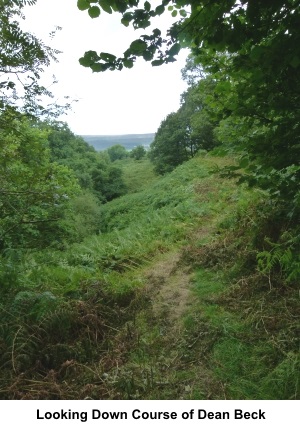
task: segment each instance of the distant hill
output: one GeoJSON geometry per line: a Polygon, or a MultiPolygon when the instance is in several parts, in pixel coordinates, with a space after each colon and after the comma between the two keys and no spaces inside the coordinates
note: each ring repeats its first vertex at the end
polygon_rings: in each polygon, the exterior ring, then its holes
{"type": "Polygon", "coordinates": [[[117,135],[82,135],[81,137],[88,143],[93,146],[96,150],[101,151],[106,149],[114,145],[119,144],[123,146],[128,150],[130,150],[137,146],[141,145],[148,148],[154,139],[154,133],[150,133],[146,134],[139,134],[117,135]]]}

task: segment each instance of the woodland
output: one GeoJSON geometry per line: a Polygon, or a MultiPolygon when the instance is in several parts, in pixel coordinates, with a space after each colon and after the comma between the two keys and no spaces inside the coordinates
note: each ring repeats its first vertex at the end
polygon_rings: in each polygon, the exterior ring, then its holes
{"type": "Polygon", "coordinates": [[[20,27],[24,5],[35,7],[36,0],[0,0],[0,289],[0,399],[273,399],[294,400],[300,398],[300,325],[299,321],[300,261],[300,0],[232,0],[212,1],[163,0],[158,6],[136,0],[78,0],[77,7],[93,19],[108,13],[120,14],[121,25],[145,29],[145,34],[133,41],[121,58],[111,53],[87,51],[78,61],[95,73],[132,68],[137,60],[149,61],[155,67],[175,61],[181,48],[190,48],[190,54],[181,75],[189,86],[181,96],[180,108],[162,120],[148,151],[141,144],[129,151],[119,143],[99,152],[57,118],[70,107],[70,100],[59,106],[50,91],[40,84],[41,73],[59,56],[57,52],[20,27]],[[177,18],[164,37],[159,28],[152,29],[151,23],[165,13],[177,18]]]}

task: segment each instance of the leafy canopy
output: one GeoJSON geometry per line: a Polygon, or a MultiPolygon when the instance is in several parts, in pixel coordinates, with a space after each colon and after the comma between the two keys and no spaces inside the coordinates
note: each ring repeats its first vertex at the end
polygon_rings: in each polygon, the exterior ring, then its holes
{"type": "Polygon", "coordinates": [[[53,96],[50,91],[40,84],[40,77],[45,68],[49,66],[51,61],[55,61],[59,51],[51,48],[33,35],[21,29],[20,22],[24,17],[22,13],[23,7],[27,4],[34,5],[36,0],[27,1],[23,0],[2,0],[0,3],[0,72],[1,76],[0,83],[0,112],[7,106],[13,107],[17,110],[32,116],[58,116],[62,111],[62,109],[69,108],[68,102],[63,107],[53,100],[53,96]]]}
{"type": "Polygon", "coordinates": [[[155,66],[173,61],[182,47],[192,48],[196,52],[203,52],[207,49],[222,52],[228,51],[238,53],[242,56],[251,51],[253,57],[258,57],[270,68],[273,64],[277,68],[290,64],[296,67],[300,64],[299,47],[299,34],[297,30],[299,22],[299,0],[226,0],[215,2],[204,0],[195,2],[184,0],[163,0],[159,6],[153,6],[147,1],[142,4],[137,0],[78,0],[77,6],[81,10],[86,10],[95,17],[94,10],[98,9],[97,18],[101,12],[121,14],[121,23],[126,26],[132,25],[134,29],[145,29],[149,27],[153,19],[165,13],[170,13],[178,19],[169,29],[165,38],[162,37],[161,30],[157,28],[133,41],[122,57],[117,58],[115,55],[102,52],[98,54],[94,51],[89,51],[80,59],[80,63],[96,72],[108,70],[120,70],[124,67],[132,67],[137,57],[141,57],[155,66]],[[276,55],[285,51],[285,58],[282,65],[275,64],[276,55]]]}
{"type": "Polygon", "coordinates": [[[130,157],[136,160],[140,160],[144,158],[145,157],[147,153],[146,149],[141,145],[139,145],[137,146],[131,150],[130,155],[130,157]]]}
{"type": "Polygon", "coordinates": [[[300,197],[299,192],[300,170],[299,134],[300,76],[300,0],[224,0],[220,1],[202,0],[196,2],[188,0],[162,0],[160,5],[154,6],[148,2],[141,3],[136,0],[113,0],[99,1],[83,0],[78,3],[79,8],[87,11],[96,6],[100,12],[120,13],[122,25],[146,29],[152,24],[153,19],[165,13],[171,13],[176,21],[168,30],[166,37],[162,36],[161,30],[157,28],[133,41],[120,58],[110,53],[89,51],[80,59],[80,63],[96,72],[108,70],[120,70],[124,67],[132,67],[139,56],[155,66],[173,61],[182,47],[189,47],[196,60],[216,84],[214,92],[206,97],[206,104],[210,113],[209,121],[217,121],[219,125],[215,131],[219,140],[235,151],[241,151],[241,167],[247,168],[247,181],[253,185],[258,185],[268,190],[283,210],[284,215],[295,220],[300,214],[300,197]]]}
{"type": "Polygon", "coordinates": [[[119,144],[115,144],[107,149],[107,152],[111,161],[113,162],[117,160],[120,160],[124,158],[128,157],[129,153],[128,152],[124,146],[119,144]]]}
{"type": "Polygon", "coordinates": [[[60,109],[56,103],[50,103],[52,94],[40,84],[41,73],[56,57],[57,51],[51,49],[33,35],[21,29],[20,20],[23,19],[22,10],[25,5],[34,5],[36,0],[1,0],[0,8],[0,151],[0,250],[21,247],[38,247],[47,245],[64,235],[64,227],[60,222],[66,215],[69,200],[79,192],[79,186],[71,170],[51,162],[47,141],[47,132],[37,127],[37,118],[60,114],[60,109]]]}
{"type": "Polygon", "coordinates": [[[73,134],[67,124],[54,121],[42,124],[48,131],[48,141],[50,149],[51,160],[67,167],[73,171],[81,187],[85,192],[89,191],[97,197],[98,203],[107,201],[126,193],[126,188],[123,180],[122,171],[113,165],[113,161],[117,159],[121,159],[128,156],[126,149],[120,145],[115,145],[107,150],[107,152],[98,152],[82,138],[73,134]]]}
{"type": "MultiPolygon", "coordinates": [[[[149,156],[155,167],[157,173],[163,174],[172,170],[180,164],[195,156],[198,151],[203,150],[207,151],[212,149],[219,143],[214,135],[214,130],[217,124],[210,111],[206,100],[213,92],[215,88],[215,84],[210,78],[206,78],[190,86],[186,92],[182,94],[181,101],[181,105],[177,112],[170,113],[161,123],[159,128],[156,133],[154,141],[151,143],[149,156]]],[[[187,73],[187,69],[193,66],[187,66],[184,73],[187,73]]]]}
{"type": "Polygon", "coordinates": [[[11,126],[0,129],[0,211],[0,250],[10,247],[38,247],[47,245],[64,235],[64,227],[58,223],[66,216],[69,200],[81,191],[73,172],[65,166],[59,165],[50,161],[50,153],[47,142],[47,132],[34,127],[21,113],[16,119],[16,112],[7,110],[0,117],[0,121],[11,126]]]}
{"type": "MultiPolygon", "coordinates": [[[[120,70],[124,67],[132,67],[137,58],[141,57],[155,66],[173,61],[182,47],[190,48],[195,60],[215,84],[214,92],[205,96],[209,122],[216,126],[214,133],[220,141],[230,148],[241,153],[241,167],[246,168],[246,175],[243,179],[252,185],[257,185],[268,190],[280,209],[282,217],[296,221],[300,215],[300,204],[299,183],[300,179],[299,122],[300,90],[300,0],[224,0],[217,2],[209,0],[195,1],[179,0],[163,0],[159,6],[152,6],[149,2],[141,3],[135,0],[111,1],[106,2],[110,7],[109,13],[114,12],[120,13],[122,25],[148,29],[154,18],[164,13],[171,13],[177,20],[169,29],[164,39],[161,30],[157,28],[135,40],[119,58],[111,54],[88,51],[80,60],[81,64],[95,71],[120,70]]],[[[85,0],[86,10],[96,4],[105,12],[101,6],[101,2],[85,0]]],[[[175,117],[171,116],[169,122],[179,121],[175,117]]],[[[178,136],[179,141],[183,141],[183,137],[178,136]]],[[[170,145],[166,139],[165,146],[170,145]]]]}

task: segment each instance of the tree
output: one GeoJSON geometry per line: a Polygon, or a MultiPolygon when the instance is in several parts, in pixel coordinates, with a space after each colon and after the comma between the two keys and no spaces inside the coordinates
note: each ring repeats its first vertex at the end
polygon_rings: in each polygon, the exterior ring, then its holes
{"type": "Polygon", "coordinates": [[[78,180],[81,187],[85,189],[93,190],[93,182],[91,173],[95,166],[99,161],[99,157],[95,149],[81,138],[80,136],[75,136],[69,128],[67,124],[55,121],[52,121],[41,124],[44,128],[48,130],[48,140],[49,144],[51,161],[53,161],[66,166],[73,170],[78,180]]]}
{"type": "Polygon", "coordinates": [[[104,202],[112,200],[123,195],[127,192],[127,189],[123,179],[123,173],[121,169],[109,164],[100,163],[95,166],[91,173],[93,182],[93,189],[96,195],[101,202],[104,202]]]}
{"type": "Polygon", "coordinates": [[[141,145],[138,146],[132,149],[130,153],[130,157],[135,159],[136,160],[140,160],[145,157],[146,153],[147,153],[145,147],[141,145]]]}
{"type": "Polygon", "coordinates": [[[115,145],[105,152],[98,152],[81,137],[74,135],[66,124],[52,120],[51,122],[42,123],[41,126],[48,131],[48,138],[51,160],[72,169],[82,189],[93,193],[102,202],[108,201],[125,193],[126,189],[123,179],[123,174],[121,170],[113,166],[113,161],[127,157],[128,153],[124,147],[120,145],[115,145]],[[114,193],[113,189],[114,185],[116,189],[114,193]]]}
{"type": "Polygon", "coordinates": [[[63,225],[69,205],[69,200],[81,190],[74,175],[70,169],[51,162],[49,149],[47,143],[47,131],[40,128],[39,120],[43,117],[55,116],[61,113],[60,106],[52,102],[52,94],[40,84],[40,75],[52,60],[56,60],[57,51],[50,48],[30,33],[22,31],[19,20],[23,19],[22,10],[26,4],[34,5],[37,0],[0,0],[0,71],[1,75],[0,90],[0,149],[1,153],[0,164],[1,195],[0,200],[0,249],[20,247],[41,247],[63,237],[66,231],[63,225]]]}
{"type": "Polygon", "coordinates": [[[215,85],[207,78],[192,86],[181,96],[181,106],[177,112],[169,114],[161,124],[150,147],[150,158],[154,164],[156,172],[162,174],[170,171],[180,164],[195,156],[199,150],[211,150],[219,143],[214,135],[214,129],[218,122],[213,119],[205,103],[206,96],[212,93],[215,85]]]}
{"type": "MultiPolygon", "coordinates": [[[[124,53],[124,57],[118,58],[112,54],[103,52],[98,55],[95,51],[87,51],[79,61],[84,67],[90,67],[95,72],[99,72],[107,70],[120,70],[124,67],[131,68],[138,57],[142,57],[147,61],[151,61],[154,66],[161,65],[161,64],[175,61],[174,57],[180,52],[180,44],[177,42],[173,43],[172,40],[164,40],[159,29],[155,28],[150,35],[144,35],[133,41],[128,49],[124,53]],[[163,46],[168,46],[164,54],[163,52],[163,46]]],[[[135,29],[140,28],[144,29],[150,26],[152,19],[164,13],[166,5],[171,4],[171,0],[163,0],[162,4],[153,9],[149,2],[145,0],[144,8],[139,8],[139,0],[78,0],[77,5],[80,10],[87,10],[91,18],[95,18],[99,17],[102,11],[109,13],[117,12],[122,14],[121,23],[127,27],[131,23],[135,29]]],[[[179,14],[183,17],[187,15],[186,11],[180,6],[179,14]]]]}
{"type": "Polygon", "coordinates": [[[1,152],[0,171],[0,249],[23,247],[42,247],[62,238],[65,234],[62,222],[65,218],[72,197],[79,194],[80,188],[72,171],[66,167],[50,162],[50,154],[47,144],[47,133],[31,125],[28,119],[21,115],[17,118],[14,109],[11,116],[8,108],[0,118],[5,123],[11,125],[0,131],[0,148],[1,152]]]}
{"type": "MultiPolygon", "coordinates": [[[[138,39],[133,41],[122,57],[118,58],[112,54],[102,53],[98,54],[94,51],[89,51],[79,60],[83,66],[90,67],[96,72],[132,67],[137,57],[142,57],[147,61],[151,61],[154,66],[174,61],[174,57],[178,54],[182,46],[191,47],[195,53],[209,49],[221,52],[228,51],[238,53],[243,56],[246,50],[252,51],[255,47],[266,42],[268,47],[271,42],[272,47],[270,55],[263,59],[265,63],[270,64],[271,57],[276,61],[278,52],[285,52],[280,48],[287,47],[284,64],[289,64],[291,60],[294,66],[299,66],[297,59],[299,51],[299,35],[297,31],[299,20],[299,0],[224,0],[220,2],[205,0],[194,2],[190,0],[162,0],[161,4],[153,8],[147,0],[141,9],[138,0],[126,0],[122,1],[110,0],[78,0],[77,5],[80,10],[87,10],[91,18],[98,18],[102,12],[111,13],[116,12],[122,15],[121,23],[126,26],[132,25],[135,29],[140,28],[145,29],[150,26],[153,19],[168,11],[175,17],[179,18],[168,30],[166,38],[162,38],[160,29],[154,29],[150,35],[143,35],[138,39]],[[273,40],[268,37],[278,34],[273,40]]],[[[261,50],[255,49],[256,55],[261,50]]]]}
{"type": "Polygon", "coordinates": [[[45,67],[48,67],[51,61],[56,61],[56,57],[59,51],[53,49],[46,45],[30,33],[22,31],[20,25],[20,21],[23,17],[22,12],[23,7],[27,4],[33,5],[37,0],[0,0],[0,71],[1,75],[0,90],[1,99],[0,104],[0,111],[6,108],[6,106],[15,107],[16,111],[22,112],[32,116],[56,116],[60,114],[62,110],[69,107],[68,103],[63,107],[52,101],[53,96],[49,91],[39,83],[40,77],[45,67]]]}
{"type": "Polygon", "coordinates": [[[111,161],[113,162],[117,160],[120,160],[125,158],[129,155],[125,147],[119,144],[117,144],[112,146],[107,149],[107,152],[109,156],[111,161]]]}
{"type": "Polygon", "coordinates": [[[141,9],[137,0],[118,1],[97,1],[79,0],[78,7],[83,10],[87,9],[91,17],[98,17],[101,10],[111,13],[115,11],[122,13],[122,23],[127,26],[131,24],[135,28],[148,28],[153,19],[168,10],[179,19],[169,28],[166,38],[162,38],[161,32],[158,28],[134,41],[119,59],[111,54],[88,51],[80,60],[81,64],[97,72],[132,67],[137,58],[141,57],[155,66],[173,61],[181,47],[189,47],[196,58],[216,82],[214,95],[210,96],[210,110],[221,120],[218,135],[226,144],[243,153],[241,166],[247,169],[249,183],[258,185],[268,190],[274,200],[280,207],[283,218],[292,219],[296,222],[300,215],[300,197],[299,193],[300,167],[299,137],[300,133],[299,113],[300,97],[300,0],[225,0],[218,2],[204,0],[195,2],[184,0],[162,0],[162,4],[154,8],[147,1],[141,9]]]}
{"type": "Polygon", "coordinates": [[[163,174],[169,172],[180,164],[189,159],[190,155],[188,149],[189,144],[188,139],[188,133],[179,111],[170,114],[162,121],[155,135],[154,141],[150,144],[150,160],[154,163],[156,173],[163,174]]]}

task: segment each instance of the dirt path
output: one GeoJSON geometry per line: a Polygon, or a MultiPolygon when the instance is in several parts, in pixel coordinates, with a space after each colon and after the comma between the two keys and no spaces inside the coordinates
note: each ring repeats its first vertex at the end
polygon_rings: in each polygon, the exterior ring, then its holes
{"type": "Polygon", "coordinates": [[[161,320],[162,324],[172,328],[175,331],[180,331],[182,323],[182,317],[192,300],[190,289],[191,276],[189,268],[181,263],[180,252],[176,251],[165,255],[158,261],[145,273],[147,280],[147,288],[151,291],[153,312],[157,319],[161,320]]]}

